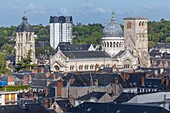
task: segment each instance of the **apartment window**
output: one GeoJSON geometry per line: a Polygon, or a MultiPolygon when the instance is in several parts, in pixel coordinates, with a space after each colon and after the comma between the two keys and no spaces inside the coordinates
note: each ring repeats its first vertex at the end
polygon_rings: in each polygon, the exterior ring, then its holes
{"type": "Polygon", "coordinates": [[[9,94],[5,94],[5,101],[9,101],[9,94]]]}
{"type": "Polygon", "coordinates": [[[71,65],[70,68],[70,70],[74,70],[74,65],[71,65]]]}
{"type": "Polygon", "coordinates": [[[14,101],[15,99],[15,94],[11,94],[11,100],[14,101]]]}
{"type": "Polygon", "coordinates": [[[83,65],[80,65],[79,68],[79,70],[83,70],[83,65]]]}

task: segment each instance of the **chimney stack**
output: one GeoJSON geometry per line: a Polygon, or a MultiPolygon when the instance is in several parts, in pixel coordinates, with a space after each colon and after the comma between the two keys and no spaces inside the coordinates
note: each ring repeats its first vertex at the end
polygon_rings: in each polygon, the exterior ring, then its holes
{"type": "Polygon", "coordinates": [[[141,78],[141,86],[144,86],[145,85],[144,80],[145,82],[145,77],[143,75],[141,78]]]}
{"type": "Polygon", "coordinates": [[[62,95],[62,93],[63,81],[61,77],[57,82],[57,97],[61,97],[62,95]]]}

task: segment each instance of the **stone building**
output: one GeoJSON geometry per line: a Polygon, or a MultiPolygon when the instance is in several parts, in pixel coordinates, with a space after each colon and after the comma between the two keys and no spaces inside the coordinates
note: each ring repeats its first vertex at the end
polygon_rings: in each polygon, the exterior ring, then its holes
{"type": "Polygon", "coordinates": [[[22,60],[22,58],[28,57],[27,56],[28,52],[31,51],[31,57],[32,63],[35,62],[35,45],[34,32],[32,28],[31,29],[31,25],[27,22],[27,17],[25,16],[22,18],[23,22],[17,27],[16,34],[16,63],[17,63],[22,60]]]}
{"type": "Polygon", "coordinates": [[[138,57],[139,65],[139,66],[144,67],[150,67],[150,60],[148,52],[148,37],[147,18],[124,18],[124,30],[125,44],[125,48],[130,50],[133,54],[134,56],[138,57]]]}
{"type": "Polygon", "coordinates": [[[103,49],[99,49],[100,46],[93,47],[96,49],[89,49],[83,50],[83,47],[78,46],[74,46],[73,50],[73,46],[69,46],[72,45],[67,43],[65,48],[69,48],[67,49],[59,49],[63,47],[63,45],[57,48],[57,52],[51,57],[50,61],[51,70],[54,71],[73,72],[80,71],[78,72],[89,71],[96,71],[101,68],[107,67],[125,69],[125,70],[129,70],[137,68],[138,65],[139,67],[138,56],[133,55],[130,49],[125,49],[125,40],[123,35],[123,31],[120,25],[115,21],[114,16],[113,14],[111,20],[105,27],[103,31],[102,43],[101,48],[103,49]]]}

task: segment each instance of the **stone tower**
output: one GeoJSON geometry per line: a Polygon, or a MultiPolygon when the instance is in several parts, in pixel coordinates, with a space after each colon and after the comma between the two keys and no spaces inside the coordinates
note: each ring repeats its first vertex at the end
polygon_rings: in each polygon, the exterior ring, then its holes
{"type": "Polygon", "coordinates": [[[22,18],[23,22],[17,27],[16,36],[16,63],[17,63],[23,59],[21,58],[23,58],[27,57],[28,51],[31,51],[31,59],[33,64],[35,61],[35,42],[33,29],[32,29],[30,24],[27,21],[27,17],[25,16],[22,18]]]}
{"type": "Polygon", "coordinates": [[[147,22],[147,18],[124,18],[124,30],[125,44],[125,48],[130,50],[133,54],[133,55],[138,57],[138,59],[139,65],[137,66],[145,67],[149,67],[150,65],[150,60],[148,52],[148,39],[147,22]]]}

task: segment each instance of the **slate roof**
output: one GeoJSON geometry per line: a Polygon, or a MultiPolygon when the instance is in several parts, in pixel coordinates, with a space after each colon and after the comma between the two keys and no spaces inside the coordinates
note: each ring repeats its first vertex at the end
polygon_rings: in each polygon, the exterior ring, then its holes
{"type": "Polygon", "coordinates": [[[78,98],[75,100],[90,100],[92,98],[96,98],[98,100],[103,97],[106,93],[107,92],[92,92],[90,93],[89,93],[78,98]]]}
{"type": "Polygon", "coordinates": [[[25,16],[22,18],[23,22],[18,26],[16,31],[19,32],[25,32],[23,31],[28,32],[33,32],[33,28],[32,30],[31,26],[27,21],[27,17],[25,16]]]}
{"type": "Polygon", "coordinates": [[[152,47],[155,48],[159,49],[164,48],[170,48],[170,44],[168,43],[159,43],[154,46],[152,47]]]}
{"type": "Polygon", "coordinates": [[[103,51],[66,51],[68,52],[64,51],[62,52],[66,57],[73,58],[105,58],[103,57],[107,58],[111,58],[110,55],[103,51]]]}
{"type": "Polygon", "coordinates": [[[33,79],[31,84],[32,86],[30,87],[40,86],[45,87],[47,84],[47,80],[45,79],[33,79]]]}
{"type": "Polygon", "coordinates": [[[57,100],[56,102],[63,111],[65,112],[72,108],[73,107],[71,103],[70,104],[69,100],[57,100]]]}
{"type": "Polygon", "coordinates": [[[56,52],[59,48],[61,51],[88,51],[89,48],[91,44],[72,44],[69,42],[60,42],[56,49],[56,52]]]}
{"type": "Polygon", "coordinates": [[[116,58],[122,55],[126,50],[122,50],[118,52],[114,57],[115,58],[116,58]]]}
{"type": "Polygon", "coordinates": [[[42,106],[38,104],[25,104],[25,106],[21,105],[20,107],[20,105],[16,105],[4,106],[0,106],[0,113],[51,113],[42,106]]]}
{"type": "Polygon", "coordinates": [[[47,47],[48,46],[49,47],[50,46],[49,41],[39,41],[34,45],[37,47],[47,47]]]}
{"type": "Polygon", "coordinates": [[[129,74],[129,78],[124,81],[120,75],[120,74],[117,73],[111,74],[106,73],[102,74],[87,73],[85,74],[78,74],[78,75],[74,73],[70,73],[67,75],[63,77],[63,86],[67,86],[69,82],[69,81],[73,81],[71,80],[72,78],[74,82],[69,84],[71,86],[90,86],[91,78],[93,79],[93,83],[96,81],[94,80],[98,80],[98,85],[101,86],[106,86],[110,84],[110,83],[114,83],[116,78],[117,80],[118,78],[118,83],[122,85],[124,88],[139,87],[140,85],[141,77],[146,75],[146,73],[145,72],[142,72],[138,73],[127,73],[129,74]]]}
{"type": "Polygon", "coordinates": [[[78,107],[73,108],[66,112],[67,113],[170,113],[169,111],[163,108],[158,106],[159,105],[143,104],[122,104],[106,103],[96,103],[84,102],[84,103],[77,106],[78,107]]]}
{"type": "Polygon", "coordinates": [[[128,92],[130,93],[124,92],[116,98],[113,102],[120,103],[126,102],[130,100],[131,99],[137,95],[134,93],[132,93],[128,92]]]}

